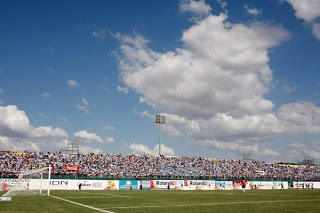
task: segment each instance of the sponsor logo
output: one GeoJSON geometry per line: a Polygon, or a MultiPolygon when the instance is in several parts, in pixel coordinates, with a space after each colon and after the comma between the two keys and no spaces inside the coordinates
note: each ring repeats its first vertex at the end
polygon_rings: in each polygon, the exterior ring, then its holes
{"type": "Polygon", "coordinates": [[[52,180],[54,181],[50,181],[50,185],[55,186],[67,186],[68,185],[68,181],[64,181],[52,180]]]}

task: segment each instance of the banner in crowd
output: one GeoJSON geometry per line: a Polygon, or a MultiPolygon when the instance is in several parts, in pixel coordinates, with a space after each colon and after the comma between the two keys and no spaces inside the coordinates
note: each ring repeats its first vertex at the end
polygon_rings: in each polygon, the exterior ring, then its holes
{"type": "Polygon", "coordinates": [[[79,172],[80,170],[80,166],[78,165],[65,165],[65,168],[67,172],[79,172]]]}
{"type": "Polygon", "coordinates": [[[122,190],[136,190],[140,189],[138,187],[138,181],[136,180],[120,180],[119,183],[119,189],[122,190]]]}

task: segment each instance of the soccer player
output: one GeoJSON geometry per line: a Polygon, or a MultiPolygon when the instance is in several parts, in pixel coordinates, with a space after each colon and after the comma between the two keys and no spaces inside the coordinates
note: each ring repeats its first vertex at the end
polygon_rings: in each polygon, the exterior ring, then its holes
{"type": "Polygon", "coordinates": [[[242,191],[243,192],[245,193],[246,182],[247,182],[244,177],[243,177],[241,181],[242,191]]]}

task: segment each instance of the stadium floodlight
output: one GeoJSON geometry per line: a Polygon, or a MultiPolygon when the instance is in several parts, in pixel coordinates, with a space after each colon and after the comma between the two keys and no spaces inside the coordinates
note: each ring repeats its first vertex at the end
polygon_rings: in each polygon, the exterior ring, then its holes
{"type": "Polygon", "coordinates": [[[161,135],[160,131],[161,133],[160,128],[161,124],[165,124],[165,116],[161,115],[156,115],[155,118],[155,123],[157,123],[159,127],[159,157],[161,154],[161,135]]]}

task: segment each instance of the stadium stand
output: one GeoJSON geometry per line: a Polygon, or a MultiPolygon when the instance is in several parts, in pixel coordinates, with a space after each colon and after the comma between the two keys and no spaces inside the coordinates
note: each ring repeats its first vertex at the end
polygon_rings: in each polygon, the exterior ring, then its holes
{"type": "Polygon", "coordinates": [[[4,151],[0,153],[0,178],[16,178],[20,171],[31,170],[51,166],[53,177],[113,178],[132,178],[145,179],[160,178],[175,179],[179,178],[198,179],[222,179],[226,180],[237,179],[244,177],[247,179],[282,180],[306,180],[320,181],[320,166],[293,165],[268,163],[260,161],[246,161],[227,159],[222,159],[198,157],[161,156],[153,155],[123,154],[117,154],[103,153],[95,154],[91,153],[67,154],[56,152],[31,152],[25,151],[21,153],[17,152],[4,151]],[[80,170],[78,173],[68,172],[66,168],[68,165],[79,166],[80,170]]]}

